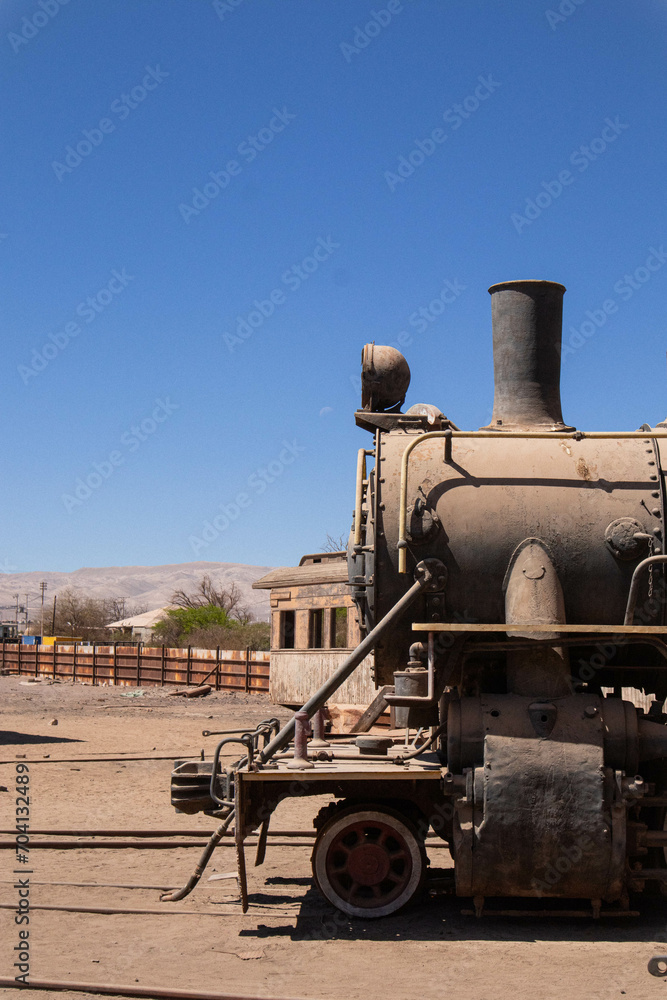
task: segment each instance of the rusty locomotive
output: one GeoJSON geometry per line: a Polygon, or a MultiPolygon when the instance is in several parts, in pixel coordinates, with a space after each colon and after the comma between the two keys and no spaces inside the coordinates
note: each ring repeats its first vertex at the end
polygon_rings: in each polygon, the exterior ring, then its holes
{"type": "Polygon", "coordinates": [[[327,899],[348,915],[369,918],[392,914],[420,896],[427,878],[426,835],[446,840],[455,866],[439,879],[449,891],[472,899],[477,915],[502,899],[578,900],[586,913],[628,912],[635,893],[661,894],[667,885],[667,719],[661,708],[667,695],[667,642],[664,538],[666,460],[661,453],[667,423],[630,432],[582,432],[564,423],[559,396],[563,285],[547,281],[514,281],[491,286],[495,393],[492,423],[476,431],[462,431],[434,405],[419,404],[401,412],[411,375],[406,361],[394,348],[366,345],[362,355],[362,405],[355,422],[373,435],[373,445],[358,455],[355,513],[347,554],[350,586],[362,625],[363,642],[282,729],[271,719],[251,733],[230,734],[220,742],[211,761],[178,761],[172,775],[172,803],[181,812],[204,811],[221,819],[191,880],[170,898],[181,898],[194,887],[216,844],[234,822],[243,900],[247,906],[244,839],[259,829],[258,864],[263,860],[271,814],[286,795],[330,795],[332,802],[315,818],[314,881],[327,899]],[[326,739],[322,726],[324,705],[372,650],[378,695],[348,739],[326,739]],[[394,735],[368,732],[387,705],[393,707],[394,735]],[[654,699],[642,710],[623,697],[624,688],[639,689],[654,699]],[[241,757],[229,762],[230,745],[240,744],[241,757]]]}

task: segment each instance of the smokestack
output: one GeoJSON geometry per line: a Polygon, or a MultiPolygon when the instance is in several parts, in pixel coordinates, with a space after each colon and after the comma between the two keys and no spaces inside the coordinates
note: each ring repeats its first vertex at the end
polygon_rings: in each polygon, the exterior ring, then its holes
{"type": "Polygon", "coordinates": [[[562,325],[562,301],[565,287],[558,283],[539,280],[525,280],[500,283],[491,286],[495,392],[492,422],[485,430],[575,430],[563,423],[560,393],[560,368],[562,325]]]}

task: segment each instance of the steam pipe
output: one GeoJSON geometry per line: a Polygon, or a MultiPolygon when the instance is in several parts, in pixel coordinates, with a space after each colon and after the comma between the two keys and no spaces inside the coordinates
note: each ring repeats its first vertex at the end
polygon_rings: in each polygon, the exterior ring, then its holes
{"type": "Polygon", "coordinates": [[[445,430],[428,432],[415,437],[406,447],[402,455],[399,506],[398,571],[401,575],[407,572],[406,552],[407,548],[407,500],[409,460],[413,450],[424,441],[440,438],[449,440],[450,447],[453,438],[471,439],[480,438],[492,438],[498,440],[510,438],[527,439],[566,439],[578,441],[587,439],[602,440],[606,439],[617,440],[631,439],[644,440],[656,440],[667,438],[667,431],[602,432],[562,431],[500,431],[496,430],[462,431],[445,430]]]}
{"type": "Polygon", "coordinates": [[[160,897],[160,901],[178,901],[188,896],[198,883],[207,865],[214,850],[226,832],[234,817],[235,812],[233,808],[227,816],[216,829],[211,836],[192,874],[184,886],[179,890],[175,890],[160,897]]]}

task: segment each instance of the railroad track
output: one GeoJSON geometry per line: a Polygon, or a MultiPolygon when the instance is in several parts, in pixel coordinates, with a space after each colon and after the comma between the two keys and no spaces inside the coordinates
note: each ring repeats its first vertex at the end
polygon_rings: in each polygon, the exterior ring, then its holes
{"type": "MultiPolygon", "coordinates": [[[[0,977],[0,987],[10,989],[28,989],[50,991],[65,991],[77,993],[89,993],[122,997],[148,998],[146,1000],[279,1000],[274,997],[234,993],[225,993],[214,991],[188,990],[157,987],[145,987],[137,985],[94,984],[77,981],[66,981],[30,979],[28,986],[6,977],[0,977]]],[[[282,998],[282,1000],[297,1000],[297,998],[282,998]]]]}

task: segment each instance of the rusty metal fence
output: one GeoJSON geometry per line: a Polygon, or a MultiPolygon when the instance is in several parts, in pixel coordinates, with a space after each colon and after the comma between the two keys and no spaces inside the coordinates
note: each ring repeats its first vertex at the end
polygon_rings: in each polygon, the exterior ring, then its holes
{"type": "Polygon", "coordinates": [[[35,646],[1,641],[0,672],[86,683],[132,686],[196,685],[206,683],[215,689],[257,693],[269,691],[270,653],[261,651],[184,648],[159,647],[116,643],[108,645],[91,645],[79,643],[35,646]]]}

